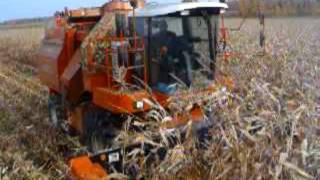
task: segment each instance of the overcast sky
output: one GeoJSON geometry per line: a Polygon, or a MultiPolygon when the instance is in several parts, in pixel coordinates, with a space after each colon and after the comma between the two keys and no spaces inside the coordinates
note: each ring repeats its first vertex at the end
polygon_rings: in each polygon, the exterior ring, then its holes
{"type": "MultiPolygon", "coordinates": [[[[12,19],[27,18],[47,16],[52,16],[55,11],[64,9],[64,7],[73,8],[86,7],[95,6],[99,6],[108,1],[109,0],[0,0],[0,22],[3,21],[12,19]]],[[[179,0],[150,0],[147,2],[157,2],[161,3],[168,2],[176,2],[179,0]]]]}

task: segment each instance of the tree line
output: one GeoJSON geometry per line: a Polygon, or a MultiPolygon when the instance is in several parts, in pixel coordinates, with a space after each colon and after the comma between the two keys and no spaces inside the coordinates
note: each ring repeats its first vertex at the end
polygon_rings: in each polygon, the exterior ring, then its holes
{"type": "Polygon", "coordinates": [[[256,15],[259,10],[260,9],[268,15],[275,15],[282,16],[295,15],[299,16],[306,15],[320,15],[320,0],[235,0],[233,1],[229,1],[230,10],[233,11],[237,11],[240,15],[245,16],[252,16],[256,15]]]}

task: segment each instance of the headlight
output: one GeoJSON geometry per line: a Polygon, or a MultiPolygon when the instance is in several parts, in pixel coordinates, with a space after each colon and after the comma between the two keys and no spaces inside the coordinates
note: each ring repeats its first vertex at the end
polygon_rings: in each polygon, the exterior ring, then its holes
{"type": "Polygon", "coordinates": [[[133,106],[137,109],[144,109],[144,102],[142,101],[138,101],[134,103],[136,104],[133,106]]]}

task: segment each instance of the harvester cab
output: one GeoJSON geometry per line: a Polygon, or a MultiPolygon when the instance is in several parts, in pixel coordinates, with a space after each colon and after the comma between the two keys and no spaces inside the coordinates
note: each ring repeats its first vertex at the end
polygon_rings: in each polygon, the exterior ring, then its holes
{"type": "Polygon", "coordinates": [[[225,4],[214,2],[198,2],[196,3],[187,3],[163,5],[151,5],[136,12],[137,34],[146,38],[147,54],[149,69],[149,85],[155,89],[165,94],[174,94],[178,85],[182,86],[189,87],[196,81],[197,72],[208,80],[213,80],[215,69],[215,63],[217,52],[218,35],[219,31],[218,16],[220,13],[221,8],[226,8],[225,4]]]}
{"type": "MultiPolygon", "coordinates": [[[[78,133],[91,154],[70,160],[72,174],[79,179],[93,179],[89,177],[104,177],[109,166],[119,171],[125,167],[121,162],[126,152],[139,147],[143,144],[144,155],[151,152],[152,145],[137,141],[141,135],[143,131],[155,127],[150,125],[150,121],[156,122],[158,130],[178,128],[185,125],[189,122],[201,123],[205,116],[205,110],[200,106],[209,104],[208,99],[218,89],[215,85],[215,64],[217,57],[217,50],[219,39],[219,16],[228,7],[225,1],[193,2],[170,4],[146,4],[142,0],[128,1],[113,0],[98,8],[71,10],[67,9],[63,12],[57,13],[55,25],[48,28],[39,53],[39,73],[41,81],[50,89],[49,107],[50,118],[56,126],[67,126],[78,133]],[[124,141],[133,143],[123,147],[121,133],[123,128],[133,133],[124,141]],[[180,107],[176,106],[175,100],[179,101],[180,107]],[[135,132],[140,135],[138,139],[134,136],[135,132]]],[[[162,135],[153,135],[159,145],[162,135]]],[[[174,140],[167,146],[174,146],[174,140]]]]}

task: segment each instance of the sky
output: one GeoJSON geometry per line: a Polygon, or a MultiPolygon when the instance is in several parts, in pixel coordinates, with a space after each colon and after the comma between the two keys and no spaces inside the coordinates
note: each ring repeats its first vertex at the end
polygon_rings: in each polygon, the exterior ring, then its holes
{"type": "MultiPolygon", "coordinates": [[[[56,11],[60,11],[64,9],[64,7],[68,7],[70,9],[74,8],[87,7],[99,6],[108,1],[109,0],[0,0],[0,22],[7,20],[24,18],[28,18],[48,16],[52,16],[56,11]]],[[[153,0],[148,2],[168,3],[166,2],[176,2],[179,0],[153,0]]]]}

